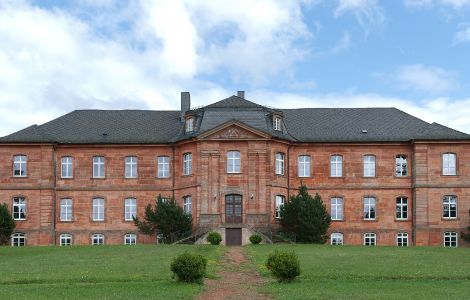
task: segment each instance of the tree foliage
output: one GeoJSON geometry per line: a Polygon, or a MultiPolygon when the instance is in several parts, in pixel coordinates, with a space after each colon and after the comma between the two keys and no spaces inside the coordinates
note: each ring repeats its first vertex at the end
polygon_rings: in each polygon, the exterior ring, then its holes
{"type": "Polygon", "coordinates": [[[143,220],[137,217],[134,218],[134,222],[140,232],[149,235],[162,235],[164,243],[170,243],[190,235],[192,231],[192,216],[185,213],[182,207],[178,206],[174,198],[170,199],[163,199],[160,194],[157,198],[155,207],[150,204],[146,206],[143,220]]]}
{"type": "Polygon", "coordinates": [[[324,243],[328,240],[327,231],[331,222],[331,218],[321,198],[317,193],[314,198],[309,194],[305,185],[301,185],[298,195],[291,197],[289,202],[285,203],[280,209],[280,224],[284,232],[295,237],[296,242],[305,243],[324,243]]]}
{"type": "Polygon", "coordinates": [[[15,227],[15,222],[8,209],[7,205],[4,203],[0,205],[0,245],[7,245],[9,242],[11,236],[15,227]]]}

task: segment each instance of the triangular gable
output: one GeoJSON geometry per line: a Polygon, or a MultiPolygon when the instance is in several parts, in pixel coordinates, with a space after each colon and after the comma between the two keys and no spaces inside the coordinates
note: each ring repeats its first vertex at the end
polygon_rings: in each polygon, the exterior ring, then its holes
{"type": "Polygon", "coordinates": [[[271,137],[269,134],[265,133],[238,121],[233,120],[226,123],[220,125],[197,136],[198,139],[228,139],[232,140],[241,139],[266,139],[271,137]]]}

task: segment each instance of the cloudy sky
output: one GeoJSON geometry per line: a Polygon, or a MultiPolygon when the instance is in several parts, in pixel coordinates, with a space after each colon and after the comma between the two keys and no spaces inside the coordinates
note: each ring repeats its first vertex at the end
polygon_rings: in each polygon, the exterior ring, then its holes
{"type": "Polygon", "coordinates": [[[179,109],[180,91],[191,91],[192,107],[207,104],[227,97],[239,90],[245,90],[248,99],[261,104],[281,108],[306,107],[343,107],[394,106],[430,122],[436,122],[470,133],[470,0],[312,0],[308,1],[262,0],[220,0],[116,1],[110,0],[42,1],[0,0],[0,137],[33,124],[41,124],[75,109],[95,108],[104,109],[179,109]]]}

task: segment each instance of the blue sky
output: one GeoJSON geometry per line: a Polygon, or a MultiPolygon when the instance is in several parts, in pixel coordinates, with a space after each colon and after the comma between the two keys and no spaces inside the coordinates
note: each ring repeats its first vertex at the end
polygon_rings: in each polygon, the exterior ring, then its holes
{"type": "Polygon", "coordinates": [[[394,106],[429,122],[436,122],[470,133],[470,0],[314,0],[306,1],[260,0],[124,1],[102,0],[60,1],[15,1],[5,0],[0,2],[0,134],[5,135],[35,123],[40,124],[73,110],[89,108],[112,109],[179,109],[179,92],[190,91],[193,106],[205,105],[232,95],[238,90],[245,90],[248,99],[261,104],[279,108],[302,107],[343,107],[394,106]]]}

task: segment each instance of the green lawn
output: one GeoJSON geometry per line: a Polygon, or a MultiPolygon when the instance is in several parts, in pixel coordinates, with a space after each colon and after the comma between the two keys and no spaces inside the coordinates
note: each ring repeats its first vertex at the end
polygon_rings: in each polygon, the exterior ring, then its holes
{"type": "Polygon", "coordinates": [[[294,251],[298,254],[301,264],[301,276],[291,284],[281,284],[272,280],[261,290],[279,299],[433,299],[470,299],[470,249],[461,248],[455,249],[446,248],[416,247],[404,248],[388,247],[319,246],[309,245],[259,245],[247,247],[248,253],[255,262],[263,275],[270,276],[264,265],[267,255],[276,249],[294,251]]]}
{"type": "Polygon", "coordinates": [[[170,264],[174,256],[185,251],[193,251],[204,255],[208,260],[208,270],[209,276],[215,276],[218,260],[225,250],[224,247],[173,245],[137,245],[135,246],[100,246],[46,247],[23,247],[19,248],[5,247],[0,247],[0,299],[135,299],[191,299],[202,290],[202,286],[195,284],[184,284],[176,282],[171,277],[170,264]]]}

